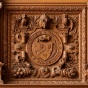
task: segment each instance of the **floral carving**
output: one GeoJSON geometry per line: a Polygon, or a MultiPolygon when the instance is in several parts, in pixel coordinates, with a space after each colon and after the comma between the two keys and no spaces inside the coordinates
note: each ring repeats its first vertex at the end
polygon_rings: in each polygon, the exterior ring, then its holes
{"type": "Polygon", "coordinates": [[[61,75],[61,77],[65,77],[72,78],[76,77],[78,74],[77,70],[74,68],[69,68],[61,69],[58,67],[54,68],[53,68],[52,72],[51,77],[55,77],[57,75],[61,75]]]}
{"type": "MultiPolygon", "coordinates": [[[[64,77],[69,77],[65,79],[65,80],[69,80],[69,78],[72,80],[74,80],[72,78],[78,77],[82,74],[79,74],[80,68],[81,67],[77,65],[79,65],[81,61],[79,61],[79,49],[82,53],[82,50],[78,48],[81,47],[81,39],[79,43],[79,37],[81,33],[79,30],[79,24],[78,24],[81,19],[79,16],[79,13],[83,10],[84,6],[17,6],[19,7],[15,6],[6,6],[4,7],[11,11],[8,11],[8,13],[12,13],[11,16],[12,17],[20,16],[18,18],[14,20],[13,18],[11,19],[12,23],[11,29],[10,31],[8,26],[8,33],[7,30],[6,32],[7,27],[6,25],[8,17],[5,15],[4,19],[6,19],[4,22],[4,41],[8,40],[6,36],[7,36],[6,34],[10,33],[9,31],[13,34],[9,35],[8,34],[9,37],[13,36],[12,37],[10,41],[6,42],[4,42],[4,58],[6,66],[10,66],[9,64],[11,63],[11,65],[12,69],[11,70],[14,76],[18,78],[22,78],[27,76],[28,80],[26,84],[39,84],[37,83],[43,84],[48,83],[46,84],[51,84],[51,81],[46,81],[45,83],[45,80],[42,78],[46,78],[52,80],[51,76],[52,77],[54,77],[52,83],[57,84],[61,84],[66,83],[66,81],[62,82],[59,80],[63,80],[62,78],[58,79],[59,76],[64,77]],[[39,65],[35,63],[32,62],[31,57],[36,63],[36,55],[35,58],[31,56],[32,54],[32,52],[28,52],[27,47],[28,49],[27,45],[32,46],[30,43],[33,43],[33,41],[35,46],[35,42],[40,43],[41,41],[41,45],[46,43],[46,45],[45,45],[46,47],[48,42],[45,41],[52,41],[52,46],[54,46],[52,49],[51,56],[48,58],[47,59],[43,58],[46,63],[43,63],[40,57],[39,60],[41,64],[39,65]],[[57,48],[61,49],[61,50],[57,52],[62,54],[61,55],[57,61],[58,62],[53,63],[52,59],[53,60],[56,60],[52,58],[55,55],[57,48]],[[52,37],[51,32],[55,33],[59,36],[59,37],[55,36],[52,37]],[[62,42],[57,42],[56,38],[58,38],[61,37],[60,38],[62,42]],[[29,77],[34,78],[31,76],[35,76],[33,81],[30,78],[28,78],[29,77]],[[35,37],[35,40],[31,40],[33,36],[34,37],[35,37]],[[7,56],[11,58],[11,62],[10,61],[8,57],[7,59],[7,56]],[[30,42],[29,43],[25,40],[30,40],[30,42]],[[34,80],[39,79],[40,81],[34,81],[34,80]],[[43,16],[46,16],[43,18],[42,15],[41,14],[45,14],[43,16]],[[11,57],[10,56],[10,51],[12,52],[11,57]],[[68,52],[64,55],[64,51],[68,52]],[[27,15],[23,14],[24,12],[28,14],[27,15]],[[30,54],[30,57],[25,54],[30,54]],[[66,12],[66,14],[61,14],[64,12],[66,12]],[[27,37],[25,34],[26,32],[28,35],[27,37]],[[9,45],[9,44],[11,43],[11,49],[9,45]],[[47,12],[48,16],[46,14],[43,13],[47,12]],[[51,35],[49,36],[48,37],[44,35],[51,35]],[[10,63],[8,64],[7,64],[7,60],[10,63]],[[43,20],[45,22],[43,26],[43,20]],[[13,50],[17,51],[13,53],[13,50]],[[6,53],[8,50],[8,56],[6,53]],[[44,67],[42,67],[42,64],[44,64],[44,67]],[[49,30],[44,30],[46,29],[51,29],[49,30]],[[50,58],[51,58],[51,60],[50,62],[49,59],[50,58]],[[52,23],[49,22],[52,20],[52,23]],[[39,32],[41,29],[41,33],[39,32]],[[46,31],[48,32],[50,33],[46,33],[46,31]],[[36,37],[35,36],[38,36],[38,38],[36,37]],[[76,15],[73,14],[76,13],[76,15]],[[79,76],[77,75],[78,73],[79,75],[79,76]],[[40,80],[44,80],[44,81],[42,81],[40,80]],[[36,13],[38,12],[39,14],[36,13]],[[19,15],[22,14],[24,15],[19,15]],[[50,64],[51,63],[52,63],[54,64],[50,64]],[[60,81],[55,81],[58,80],[60,81]],[[52,11],[52,15],[51,13],[52,11]],[[48,26],[49,24],[49,28],[48,26]],[[29,35],[30,33],[30,37],[29,35]],[[63,49],[62,47],[63,45],[63,49]],[[38,70],[38,74],[37,72],[38,70]]],[[[73,84],[78,83],[77,81],[73,82],[73,81],[69,81],[68,84],[73,84]]],[[[17,81],[10,81],[8,82],[14,83],[18,83],[18,81],[19,80],[15,79],[17,81]]],[[[85,40],[84,35],[82,35],[82,41],[85,40]]],[[[84,48],[85,44],[85,41],[82,45],[84,48]]],[[[21,81],[23,83],[25,82],[21,80],[19,83],[19,85],[21,81]]],[[[10,21],[8,23],[10,27],[10,21]]],[[[83,29],[85,30],[85,26],[83,29]]],[[[82,57],[84,57],[83,54],[82,57]]],[[[85,70],[83,69],[82,69],[83,71],[85,70]]]]}
{"type": "Polygon", "coordinates": [[[36,69],[34,68],[32,68],[31,64],[26,61],[24,62],[19,62],[21,63],[18,62],[14,63],[14,65],[12,69],[14,70],[12,72],[14,77],[21,78],[26,77],[32,75],[36,75],[36,69]]]}
{"type": "Polygon", "coordinates": [[[35,75],[36,73],[36,69],[32,67],[31,63],[30,63],[26,60],[27,56],[26,58],[26,52],[24,51],[22,51],[22,56],[18,55],[16,55],[15,62],[13,63],[12,70],[14,77],[19,77],[17,78],[29,76],[31,75],[35,75]]]}

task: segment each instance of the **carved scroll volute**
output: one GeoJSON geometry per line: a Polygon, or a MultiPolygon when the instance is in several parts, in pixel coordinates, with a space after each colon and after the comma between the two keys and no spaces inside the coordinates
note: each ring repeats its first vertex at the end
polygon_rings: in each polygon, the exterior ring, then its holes
{"type": "Polygon", "coordinates": [[[5,64],[1,62],[0,63],[0,84],[3,84],[3,82],[1,78],[2,74],[2,66],[5,64]]]}

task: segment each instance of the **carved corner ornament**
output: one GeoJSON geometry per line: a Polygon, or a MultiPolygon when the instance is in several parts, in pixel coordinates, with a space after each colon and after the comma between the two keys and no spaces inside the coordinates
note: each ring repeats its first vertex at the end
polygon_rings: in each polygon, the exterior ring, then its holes
{"type": "Polygon", "coordinates": [[[80,67],[84,65],[85,58],[87,57],[84,57],[85,51],[85,46],[86,42],[84,42],[86,34],[85,33],[85,13],[84,15],[85,10],[82,9],[85,7],[76,6],[78,7],[73,6],[73,7],[70,6],[66,7],[66,6],[62,8],[62,6],[29,6],[17,6],[15,9],[14,6],[8,6],[7,9],[11,11],[7,12],[9,13],[4,15],[4,17],[8,22],[8,31],[6,30],[7,28],[6,24],[4,24],[4,33],[5,31],[4,38],[4,51],[8,51],[8,54],[4,54],[5,63],[10,71],[11,76],[10,77],[9,83],[22,84],[20,83],[33,84],[50,84],[55,83],[52,85],[66,84],[67,82],[71,84],[78,84],[78,80],[79,80],[79,84],[81,83],[80,80],[82,81],[82,79],[83,73],[85,69],[80,67]],[[81,20],[83,21],[79,23],[80,19],[81,20]],[[8,33],[8,36],[6,36],[6,33],[8,33]],[[7,56],[9,58],[6,60],[7,56]],[[6,63],[8,60],[8,64],[6,63]],[[82,13],[82,14],[79,13],[83,12],[82,13]],[[5,41],[8,40],[8,42],[5,41]],[[12,13],[14,14],[9,14],[12,13]]]}
{"type": "Polygon", "coordinates": [[[0,63],[0,84],[3,84],[4,83],[2,79],[2,66],[5,64],[1,62],[0,63]]]}

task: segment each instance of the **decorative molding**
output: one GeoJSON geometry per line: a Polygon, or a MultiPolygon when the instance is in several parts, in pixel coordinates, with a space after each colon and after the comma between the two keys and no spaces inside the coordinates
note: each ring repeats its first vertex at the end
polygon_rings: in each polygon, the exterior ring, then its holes
{"type": "Polygon", "coordinates": [[[62,12],[67,11],[73,13],[76,11],[77,12],[82,11],[82,9],[86,6],[76,6],[78,5],[74,6],[56,6],[58,5],[54,6],[56,5],[49,5],[51,6],[48,5],[44,6],[40,5],[42,6],[37,5],[33,6],[16,6],[14,5],[10,6],[12,5],[6,6],[7,5],[3,6],[9,10],[14,10],[12,11],[17,10],[19,10],[17,11],[24,9],[22,10],[31,11],[53,11],[57,12],[58,11],[62,12]]]}
{"type": "MultiPolygon", "coordinates": [[[[87,25],[86,23],[87,27],[87,58],[88,58],[88,1],[87,4],[87,25]]],[[[87,79],[86,79],[88,83],[88,60],[88,59],[87,60],[86,66],[87,72],[86,76],[87,78],[87,79]]]]}
{"type": "Polygon", "coordinates": [[[82,70],[83,73],[82,76],[83,74],[82,79],[85,83],[86,79],[85,80],[86,76],[84,75],[86,72],[86,68],[85,70],[87,62],[86,56],[87,58],[87,53],[86,55],[87,51],[86,49],[87,39],[86,41],[87,37],[86,39],[87,35],[86,32],[87,34],[86,30],[87,26],[86,25],[86,10],[85,7],[82,11],[82,52],[83,50],[82,55],[82,61],[83,65],[82,70]],[[84,46],[84,47],[83,48],[83,46],[84,46]]]}

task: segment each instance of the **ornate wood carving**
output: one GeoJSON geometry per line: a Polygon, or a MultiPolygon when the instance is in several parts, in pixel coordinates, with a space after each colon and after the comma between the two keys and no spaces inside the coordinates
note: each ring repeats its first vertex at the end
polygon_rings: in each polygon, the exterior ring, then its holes
{"type": "Polygon", "coordinates": [[[49,84],[53,85],[66,84],[79,84],[83,82],[85,83],[86,77],[82,74],[86,73],[85,64],[86,66],[86,24],[85,19],[86,19],[85,15],[86,13],[85,6],[44,6],[40,5],[42,6],[5,6],[4,13],[4,41],[3,39],[4,46],[4,52],[3,57],[6,69],[6,73],[7,71],[10,75],[8,79],[7,83],[16,84],[32,84],[30,85],[39,84],[47,85],[49,84]]]}

